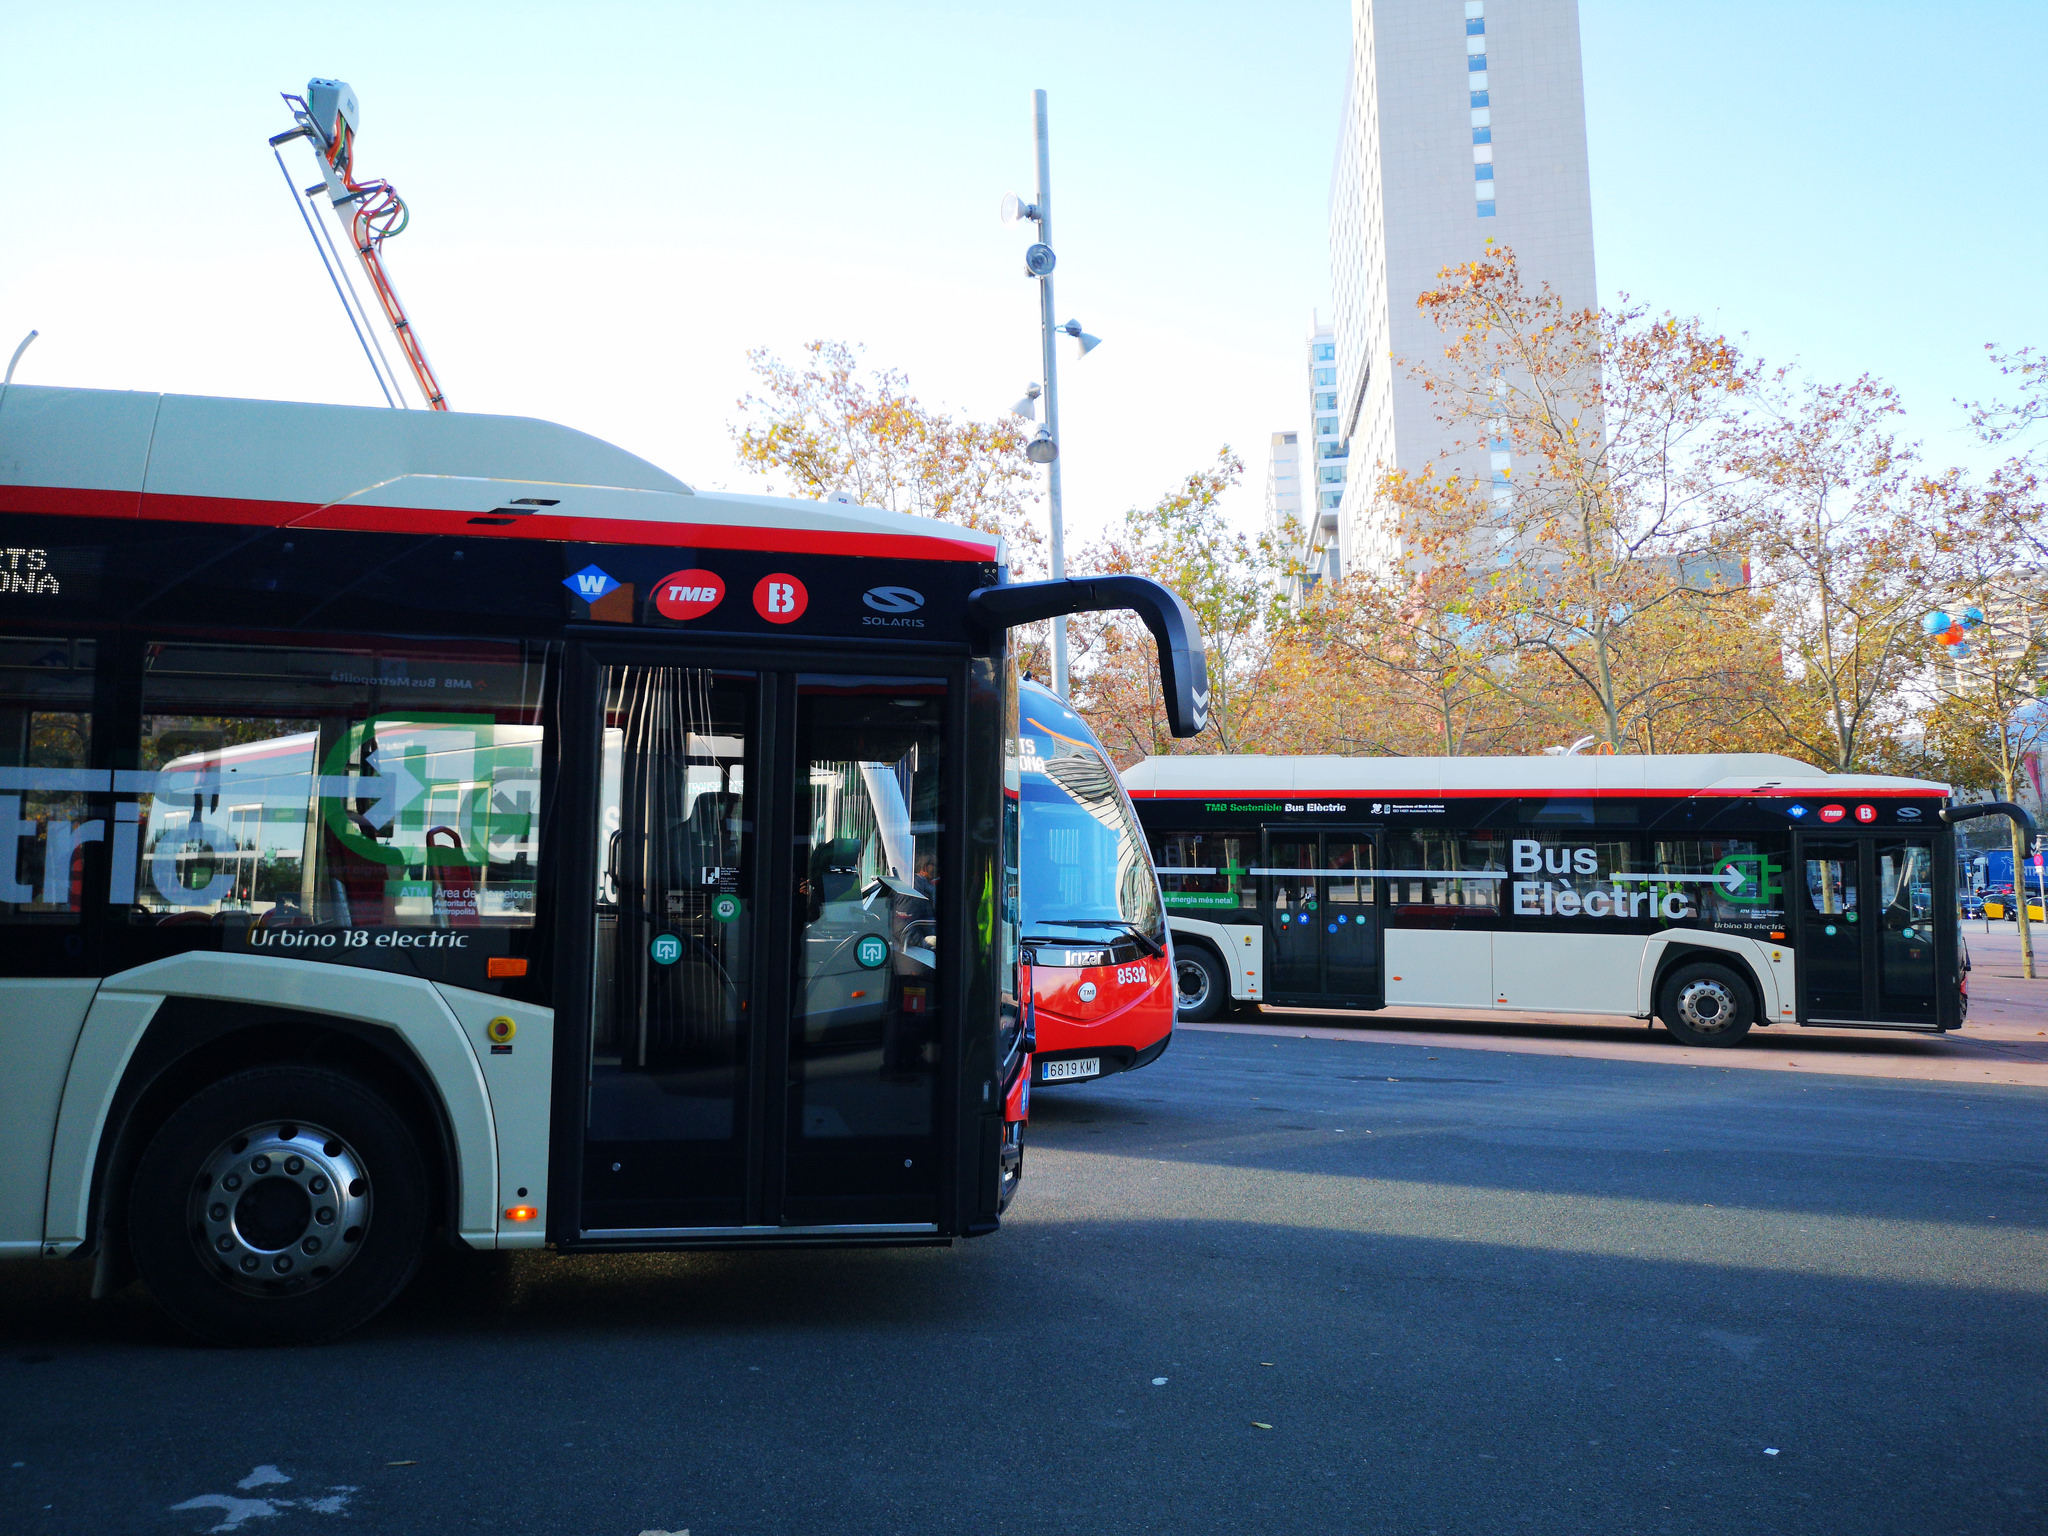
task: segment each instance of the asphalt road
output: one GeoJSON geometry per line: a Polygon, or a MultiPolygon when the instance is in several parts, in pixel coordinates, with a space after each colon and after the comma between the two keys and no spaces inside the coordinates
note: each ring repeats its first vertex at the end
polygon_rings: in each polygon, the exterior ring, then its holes
{"type": "Polygon", "coordinates": [[[370,1329],[322,1350],[222,1353],[185,1345],[137,1291],[94,1306],[68,1266],[0,1269],[0,1530],[15,1533],[559,1532],[1174,1533],[2033,1533],[2048,1526],[2048,1095],[2043,1090],[1188,1030],[1152,1069],[1035,1099],[1025,1187],[1001,1233],[952,1250],[564,1259],[541,1255],[445,1263],[370,1329]]]}

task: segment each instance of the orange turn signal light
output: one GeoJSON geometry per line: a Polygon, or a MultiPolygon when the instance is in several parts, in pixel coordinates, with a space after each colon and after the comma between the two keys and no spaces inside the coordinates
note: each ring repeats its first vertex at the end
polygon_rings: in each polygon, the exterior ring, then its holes
{"type": "Polygon", "coordinates": [[[524,1222],[533,1220],[538,1216],[537,1208],[527,1205],[516,1205],[505,1209],[504,1216],[507,1220],[515,1222],[524,1222]]]}
{"type": "Polygon", "coordinates": [[[529,961],[525,958],[503,957],[492,957],[487,959],[486,974],[489,979],[512,977],[524,977],[528,972],[529,961]]]}
{"type": "Polygon", "coordinates": [[[1772,931],[1769,935],[1770,939],[1777,941],[1783,941],[1786,934],[1782,931],[1772,931]]]}

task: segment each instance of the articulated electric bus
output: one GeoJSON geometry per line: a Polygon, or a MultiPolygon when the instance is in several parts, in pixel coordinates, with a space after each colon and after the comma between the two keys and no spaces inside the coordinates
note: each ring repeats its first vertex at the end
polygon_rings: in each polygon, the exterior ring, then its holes
{"type": "Polygon", "coordinates": [[[1019,687],[1018,763],[1021,789],[1020,892],[1023,943],[1033,999],[1034,1081],[1043,1084],[1086,1080],[1147,1065],[1164,1053],[1172,1038],[1174,1001],[1164,908],[1144,836],[1113,767],[1086,723],[1051,690],[1028,680],[1019,687]]]}
{"type": "Polygon", "coordinates": [[[1009,584],[998,540],[955,526],[862,507],[702,492],[585,434],[532,420],[17,386],[0,391],[0,1209],[0,1253],[94,1261],[99,1292],[139,1274],[180,1323],[224,1343],[325,1338],[369,1317],[404,1285],[432,1234],[482,1249],[945,1242],[994,1230],[1017,1181],[1029,1060],[1018,980],[1016,708],[1007,627],[1095,606],[1134,607],[1158,636],[1175,730],[1201,728],[1201,641],[1180,601],[1141,579],[1009,584]]]}
{"type": "Polygon", "coordinates": [[[1949,806],[1946,785],[1905,778],[1827,773],[1772,755],[1525,758],[1153,757],[1123,775],[1158,864],[1179,971],[1182,1019],[1212,1018],[1234,1003],[1369,1009],[1396,1005],[1657,1018],[1689,1045],[1732,1045],[1759,1024],[1946,1032],[1962,1025],[1967,998],[1955,903],[1952,820],[2025,812],[2004,805],[1949,806]]]}

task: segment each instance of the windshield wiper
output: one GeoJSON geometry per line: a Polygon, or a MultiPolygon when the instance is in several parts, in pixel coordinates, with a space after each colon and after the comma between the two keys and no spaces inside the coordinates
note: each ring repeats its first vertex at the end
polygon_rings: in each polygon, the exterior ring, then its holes
{"type": "Polygon", "coordinates": [[[1166,954],[1165,948],[1134,924],[1126,920],[1084,919],[1062,919],[1040,918],[1035,921],[1042,926],[1091,927],[1107,927],[1121,930],[1140,944],[1151,954],[1156,956],[1166,954]]]}

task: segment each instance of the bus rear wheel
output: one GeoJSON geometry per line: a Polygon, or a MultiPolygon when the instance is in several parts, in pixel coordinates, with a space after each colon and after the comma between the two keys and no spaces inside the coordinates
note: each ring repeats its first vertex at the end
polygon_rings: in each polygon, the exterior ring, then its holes
{"type": "Polygon", "coordinates": [[[1755,1010],[1749,985],[1729,967],[1709,962],[1682,965],[1665,980],[1658,1013],[1668,1031],[1682,1044],[1705,1047],[1734,1046],[1748,1034],[1755,1021],[1755,1010]]]}
{"type": "Polygon", "coordinates": [[[151,1292],[177,1323],[212,1343],[242,1346],[316,1343],[356,1328],[386,1306],[412,1278],[424,1247],[430,1215],[426,1169],[417,1141],[403,1119],[368,1085],[337,1072],[301,1067],[253,1068],[209,1086],[172,1113],[146,1147],[129,1192],[129,1234],[136,1265],[151,1292]]]}
{"type": "Polygon", "coordinates": [[[1185,1022],[1205,1022],[1218,1017],[1229,1003],[1229,986],[1220,962],[1206,949],[1191,946],[1176,950],[1174,960],[1177,1018],[1185,1022]]]}

